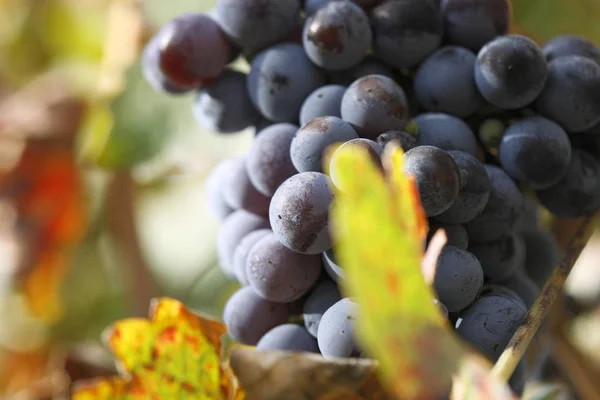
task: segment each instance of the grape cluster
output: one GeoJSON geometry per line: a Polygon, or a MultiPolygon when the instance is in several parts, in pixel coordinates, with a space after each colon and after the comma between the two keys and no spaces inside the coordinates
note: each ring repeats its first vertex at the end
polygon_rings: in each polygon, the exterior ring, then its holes
{"type": "MultiPolygon", "coordinates": [[[[229,300],[222,315],[233,340],[263,349],[316,352],[326,357],[363,356],[353,336],[357,305],[338,290],[344,278],[343,266],[337,265],[330,235],[329,214],[337,181],[335,168],[324,174],[323,153],[332,143],[363,147],[378,164],[385,144],[395,141],[405,149],[405,171],[415,176],[422,204],[430,224],[430,236],[441,227],[449,236],[440,258],[434,284],[440,307],[460,336],[492,360],[497,360],[559,258],[553,238],[539,223],[540,204],[556,216],[573,219],[600,207],[600,49],[582,37],[566,35],[556,37],[541,47],[525,36],[508,33],[511,7],[507,0],[218,0],[213,14],[186,14],[165,25],[149,42],[144,53],[144,72],[150,86],[172,95],[195,91],[194,113],[201,127],[225,134],[253,127],[257,135],[246,156],[221,162],[211,173],[206,186],[210,208],[223,221],[218,238],[218,254],[223,272],[243,285],[229,300]],[[240,57],[249,63],[249,73],[236,70],[230,63],[240,57]]],[[[525,367],[521,364],[510,383],[516,392],[522,391],[525,367]]]]}

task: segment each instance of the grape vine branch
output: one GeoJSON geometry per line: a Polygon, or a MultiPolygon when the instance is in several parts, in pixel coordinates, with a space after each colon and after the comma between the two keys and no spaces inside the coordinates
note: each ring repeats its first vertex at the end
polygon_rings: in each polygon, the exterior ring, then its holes
{"type": "Polygon", "coordinates": [[[513,336],[509,344],[496,363],[492,371],[493,375],[500,380],[507,382],[513,373],[550,309],[561,290],[579,256],[594,232],[600,210],[581,219],[577,228],[567,247],[561,262],[555,268],[550,278],[546,283],[536,301],[531,308],[523,322],[513,336]]]}

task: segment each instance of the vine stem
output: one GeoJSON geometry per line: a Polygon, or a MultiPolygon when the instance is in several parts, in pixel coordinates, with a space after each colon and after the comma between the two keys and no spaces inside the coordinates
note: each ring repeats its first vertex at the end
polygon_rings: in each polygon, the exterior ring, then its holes
{"type": "Polygon", "coordinates": [[[595,222],[600,212],[596,212],[581,219],[580,223],[569,242],[562,260],[556,267],[538,297],[520,326],[516,331],[508,345],[492,369],[492,374],[498,379],[506,383],[510,378],[549,311],[552,305],[562,289],[567,278],[579,256],[589,240],[595,229],[595,222]]]}

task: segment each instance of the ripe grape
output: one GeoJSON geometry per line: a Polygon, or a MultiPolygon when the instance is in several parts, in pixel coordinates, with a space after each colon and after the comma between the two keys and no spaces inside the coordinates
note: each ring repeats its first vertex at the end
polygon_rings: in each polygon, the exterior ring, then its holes
{"type": "Polygon", "coordinates": [[[443,35],[443,25],[441,16],[436,6],[430,1],[397,0],[384,2],[373,9],[371,13],[371,23],[374,33],[374,51],[375,55],[389,65],[398,69],[415,67],[427,56],[440,46],[443,35]]]}
{"type": "Polygon", "coordinates": [[[600,49],[594,45],[594,43],[581,36],[575,35],[559,35],[549,40],[543,47],[543,51],[548,61],[549,62],[557,58],[567,56],[580,56],[588,58],[600,65],[600,49]]]}
{"type": "Polygon", "coordinates": [[[439,215],[435,216],[435,220],[442,223],[455,224],[463,224],[472,220],[482,211],[487,204],[490,196],[491,188],[490,178],[484,166],[473,156],[467,153],[459,151],[449,151],[448,153],[455,161],[460,171],[461,188],[458,195],[450,208],[439,215]]]}
{"type": "Polygon", "coordinates": [[[290,150],[292,162],[295,168],[300,172],[314,171],[319,172],[323,171],[322,161],[324,152],[326,148],[335,143],[347,141],[358,138],[358,135],[352,126],[347,122],[337,117],[329,116],[315,118],[299,129],[292,140],[290,150]]]}
{"type": "Polygon", "coordinates": [[[258,229],[244,236],[235,249],[233,257],[233,272],[236,278],[242,285],[249,285],[246,272],[246,262],[249,252],[256,243],[264,237],[272,233],[272,229],[258,229]]]}
{"type": "Polygon", "coordinates": [[[318,117],[327,116],[341,117],[341,104],[342,98],[346,90],[346,87],[339,85],[327,85],[319,88],[310,94],[305,100],[300,111],[300,124],[301,126],[318,117]]]}
{"type": "Polygon", "coordinates": [[[459,168],[453,158],[445,151],[433,146],[418,146],[405,153],[404,172],[415,177],[419,192],[421,202],[426,215],[431,216],[439,215],[450,207],[457,197],[461,185],[459,168]]]}
{"type": "Polygon", "coordinates": [[[469,251],[478,258],[481,264],[486,281],[493,283],[501,283],[512,277],[519,269],[522,265],[525,258],[525,247],[519,238],[514,234],[486,243],[474,243],[469,246],[469,251]]]}
{"type": "Polygon", "coordinates": [[[234,161],[227,175],[225,175],[223,182],[223,194],[225,199],[233,208],[237,209],[241,208],[259,215],[268,215],[269,206],[270,202],[269,198],[260,193],[251,183],[246,166],[245,158],[236,158],[234,161]]]}
{"type": "Polygon", "coordinates": [[[350,68],[360,63],[366,56],[372,41],[372,33],[368,18],[364,11],[357,5],[349,1],[332,1],[320,8],[311,16],[306,21],[303,32],[303,45],[307,55],[315,64],[329,71],[336,71],[350,68]]]}
{"type": "Polygon", "coordinates": [[[223,182],[234,166],[236,162],[232,159],[226,159],[215,166],[211,171],[205,182],[205,191],[209,209],[214,216],[220,220],[223,220],[235,210],[225,199],[223,188],[223,182]]]}
{"type": "Polygon", "coordinates": [[[273,350],[297,352],[304,352],[319,353],[317,342],[303,327],[293,324],[284,324],[275,327],[266,333],[259,341],[256,346],[256,350],[273,350]]]}
{"type": "Polygon", "coordinates": [[[385,147],[389,142],[395,141],[405,152],[417,146],[417,139],[412,135],[403,131],[396,130],[392,130],[383,133],[378,136],[376,141],[380,146],[385,147]]]}
{"type": "Polygon", "coordinates": [[[465,152],[475,156],[477,155],[478,145],[474,134],[470,127],[461,119],[449,114],[433,112],[428,112],[416,116],[414,120],[417,125],[419,135],[418,144],[425,145],[435,146],[447,151],[452,150],[456,150],[465,152]]]}
{"type": "Polygon", "coordinates": [[[159,52],[158,41],[156,37],[154,37],[145,45],[142,55],[142,72],[144,77],[150,86],[156,91],[176,95],[186,93],[193,88],[179,86],[168,79],[162,72],[159,65],[159,52]]]}
{"type": "Polygon", "coordinates": [[[331,240],[328,229],[329,225],[328,216],[330,207],[333,200],[332,185],[328,177],[322,173],[314,172],[304,172],[293,176],[284,182],[277,190],[272,199],[269,212],[269,218],[275,235],[285,246],[294,251],[306,254],[318,254],[331,248],[331,240]]]}
{"type": "Polygon", "coordinates": [[[557,123],[542,117],[531,117],[516,122],[508,128],[502,138],[499,150],[502,167],[507,174],[530,188],[538,190],[547,188],[557,183],[567,171],[571,156],[571,144],[566,132],[557,123]]]}
{"type": "Polygon", "coordinates": [[[318,328],[323,314],[334,304],[342,298],[337,285],[333,282],[329,280],[324,280],[315,287],[306,300],[303,306],[303,312],[304,324],[309,334],[316,338],[317,336],[318,328]]]}
{"type": "Polygon", "coordinates": [[[232,339],[240,343],[248,345],[256,345],[263,336],[274,327],[287,323],[289,316],[288,304],[270,302],[257,295],[251,287],[243,287],[235,292],[229,299],[226,304],[223,313],[223,320],[227,328],[228,334],[232,339]]]}
{"type": "Polygon", "coordinates": [[[408,116],[408,108],[406,96],[403,90],[393,79],[380,75],[369,75],[355,81],[347,90],[343,97],[341,107],[342,118],[353,125],[361,137],[376,139],[379,134],[389,130],[401,130],[405,126],[408,116]]]}
{"type": "Polygon", "coordinates": [[[483,297],[493,295],[497,295],[506,296],[511,298],[520,304],[523,308],[527,308],[526,303],[518,293],[504,284],[485,284],[483,288],[480,293],[480,297],[483,297]]]}
{"type": "Polygon", "coordinates": [[[355,321],[358,310],[358,305],[346,297],[333,305],[322,315],[317,334],[318,345],[321,352],[325,358],[343,357],[356,357],[360,352],[354,338],[355,325],[355,321]]]}
{"type": "Polygon", "coordinates": [[[414,79],[414,90],[419,103],[427,110],[447,113],[461,117],[466,117],[474,113],[482,106],[484,102],[476,86],[473,72],[476,60],[475,54],[466,48],[454,46],[445,46],[434,52],[418,67],[414,79]]]}
{"type": "Polygon", "coordinates": [[[269,234],[257,242],[251,249],[246,260],[246,276],[251,287],[262,297],[274,302],[289,303],[301,297],[313,287],[321,273],[321,257],[317,255],[299,254],[282,245],[274,234],[269,234]]]}
{"type": "Polygon", "coordinates": [[[475,81],[480,92],[487,101],[499,107],[506,109],[515,109],[524,107],[534,101],[543,90],[547,77],[547,64],[544,54],[534,41],[524,36],[514,34],[499,37],[488,43],[479,51],[475,68],[475,81]]]}
{"type": "Polygon", "coordinates": [[[277,123],[263,129],[258,137],[256,137],[246,157],[246,167],[249,178],[255,188],[261,193],[266,196],[271,197],[282,183],[287,179],[296,173],[290,154],[290,147],[298,126],[287,123],[277,123]]]}
{"type": "Polygon", "coordinates": [[[434,282],[434,287],[438,295],[439,300],[446,306],[449,312],[456,312],[463,309],[473,302],[479,293],[482,287],[484,278],[482,268],[476,257],[470,253],[453,246],[447,246],[442,250],[438,262],[434,282]]]}
{"type": "Polygon", "coordinates": [[[261,52],[253,59],[247,81],[247,90],[256,108],[267,118],[273,121],[295,123],[298,119],[298,115],[303,102],[310,93],[325,84],[325,77],[322,71],[312,64],[301,46],[291,43],[284,43],[268,48],[261,52]]]}

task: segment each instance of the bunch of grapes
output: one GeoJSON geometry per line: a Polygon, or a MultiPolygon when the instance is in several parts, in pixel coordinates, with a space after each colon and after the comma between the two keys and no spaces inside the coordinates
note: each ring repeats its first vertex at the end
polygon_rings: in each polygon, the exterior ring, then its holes
{"type": "MultiPolygon", "coordinates": [[[[338,289],[344,278],[343,266],[337,264],[328,225],[336,180],[336,169],[324,174],[323,151],[334,143],[365,148],[377,162],[387,142],[397,141],[405,150],[405,171],[415,176],[423,208],[429,220],[430,234],[443,227],[449,239],[439,259],[434,285],[440,305],[458,334],[493,361],[499,357],[559,258],[552,235],[539,225],[539,204],[558,217],[577,218],[600,207],[600,50],[582,36],[557,36],[541,47],[525,36],[508,33],[510,14],[509,0],[218,0],[213,14],[184,14],[164,26],[147,45],[144,55],[145,77],[154,88],[172,95],[195,91],[194,114],[202,127],[227,135],[253,126],[257,134],[246,156],[224,161],[213,170],[206,184],[211,210],[223,221],[218,238],[218,254],[223,272],[243,285],[226,304],[223,317],[232,339],[262,349],[314,352],[327,357],[363,357],[353,335],[357,306],[338,289]],[[227,66],[242,56],[251,66],[248,74],[227,66]]],[[[523,388],[525,367],[521,363],[510,383],[518,394],[523,388]]]]}

